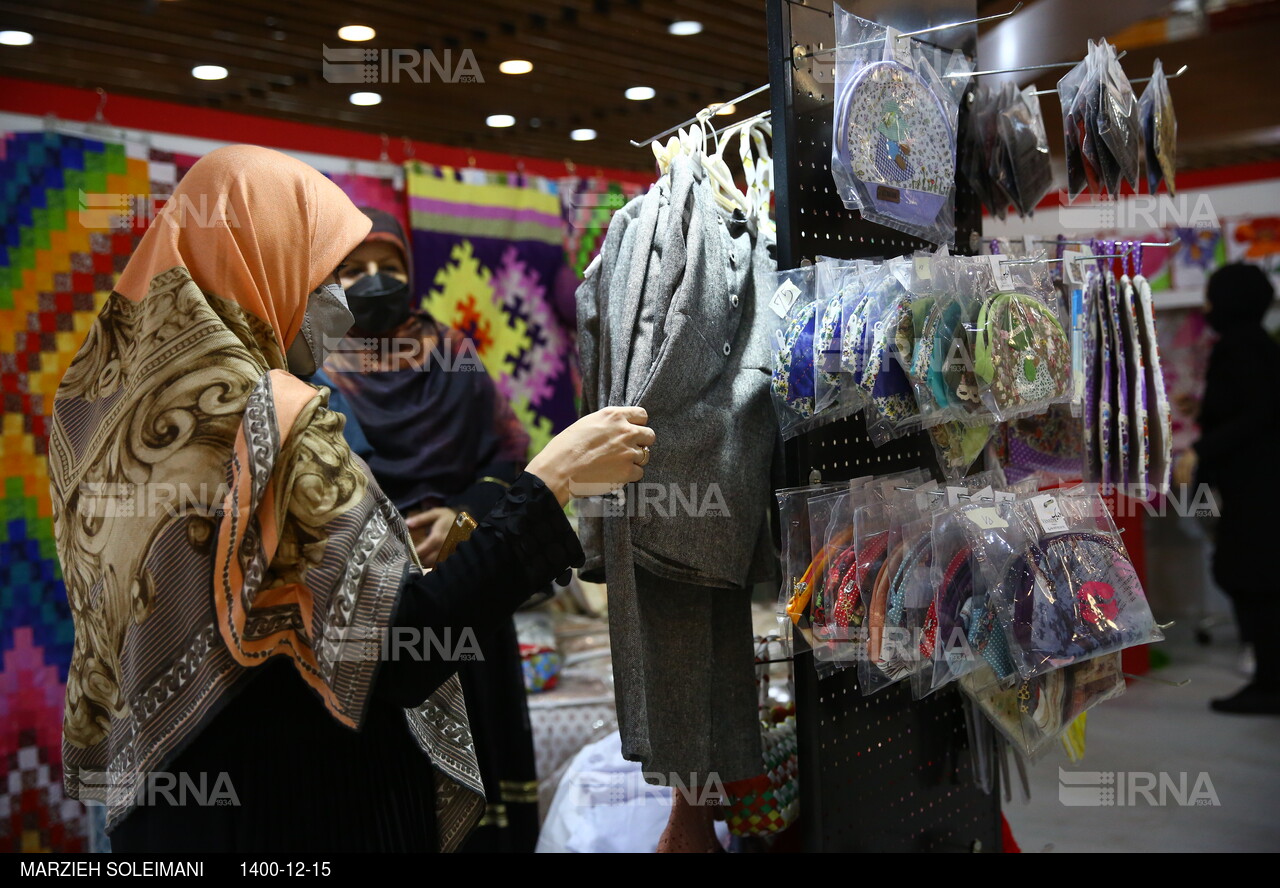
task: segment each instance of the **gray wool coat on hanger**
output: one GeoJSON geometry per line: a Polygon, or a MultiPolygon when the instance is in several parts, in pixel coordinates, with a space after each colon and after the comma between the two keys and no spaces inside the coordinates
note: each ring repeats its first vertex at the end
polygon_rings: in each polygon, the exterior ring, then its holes
{"type": "Polygon", "coordinates": [[[578,528],[587,557],[583,577],[608,582],[611,642],[624,756],[644,762],[649,782],[665,782],[659,774],[717,773],[728,782],[759,773],[760,752],[751,640],[750,584],[776,577],[776,557],[767,514],[781,464],[781,440],[769,392],[771,354],[766,304],[776,284],[773,238],[716,205],[702,164],[677,156],[667,176],[615,214],[599,257],[588,269],[577,296],[584,412],[620,405],[644,406],[657,437],[642,483],[628,486],[624,504],[599,499],[584,501],[578,528]]]}

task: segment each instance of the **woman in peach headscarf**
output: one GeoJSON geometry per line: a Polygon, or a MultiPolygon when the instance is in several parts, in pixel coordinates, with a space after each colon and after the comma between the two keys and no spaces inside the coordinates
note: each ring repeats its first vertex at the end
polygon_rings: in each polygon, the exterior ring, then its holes
{"type": "Polygon", "coordinates": [[[49,453],[56,542],[76,631],[66,693],[63,768],[67,795],[104,805],[115,850],[419,850],[456,848],[482,814],[483,801],[460,688],[441,646],[508,616],[527,596],[583,558],[561,508],[575,492],[637,480],[653,435],[639,409],[623,408],[584,418],[548,445],[447,563],[422,574],[402,519],[343,440],[341,417],[327,409],[325,395],[291,374],[312,372],[352,321],[333,270],[368,231],[369,222],[334,185],[307,165],[267,149],[239,145],[214,151],[192,167],[140,244],[57,391],[49,453]]]}

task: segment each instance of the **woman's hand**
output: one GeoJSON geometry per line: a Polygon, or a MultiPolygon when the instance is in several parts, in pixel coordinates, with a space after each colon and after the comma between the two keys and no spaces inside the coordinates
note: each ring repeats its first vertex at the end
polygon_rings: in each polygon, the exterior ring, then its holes
{"type": "Polygon", "coordinates": [[[644,475],[642,465],[648,462],[647,448],[654,445],[657,436],[647,425],[647,411],[638,407],[608,407],[583,417],[555,437],[527,466],[527,471],[539,478],[556,496],[563,507],[571,498],[608,493],[629,482],[639,481],[644,475]]]}
{"type": "Polygon", "coordinates": [[[406,522],[420,560],[424,566],[434,565],[442,545],[458,514],[455,510],[447,507],[436,507],[413,515],[407,518],[406,522]]]}

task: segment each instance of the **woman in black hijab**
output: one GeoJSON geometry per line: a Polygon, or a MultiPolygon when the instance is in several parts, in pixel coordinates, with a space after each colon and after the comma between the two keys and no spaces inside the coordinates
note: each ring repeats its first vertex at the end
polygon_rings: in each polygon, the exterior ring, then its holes
{"type": "Polygon", "coordinates": [[[1274,301],[1274,287],[1259,267],[1241,263],[1223,266],[1210,277],[1207,287],[1207,321],[1220,336],[1211,353],[1199,419],[1201,437],[1179,463],[1178,481],[1209,484],[1218,490],[1221,512],[1213,559],[1213,578],[1232,600],[1243,640],[1255,646],[1256,673],[1250,684],[1233,696],[1212,701],[1214,711],[1243,714],[1280,714],[1280,575],[1269,560],[1280,537],[1280,513],[1266,489],[1274,485],[1275,460],[1280,446],[1280,345],[1267,334],[1261,322],[1274,301]]]}

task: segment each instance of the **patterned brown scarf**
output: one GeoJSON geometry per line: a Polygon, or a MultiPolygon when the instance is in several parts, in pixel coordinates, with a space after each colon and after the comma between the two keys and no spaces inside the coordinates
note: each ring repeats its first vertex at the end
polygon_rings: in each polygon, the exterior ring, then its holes
{"type": "MultiPolygon", "coordinates": [[[[314,247],[303,260],[322,267],[363,238],[363,229],[319,232],[317,219],[351,220],[340,192],[313,170],[273,152],[242,147],[217,151],[192,185],[241,203],[236,232],[166,233],[157,218],[120,284],[110,297],[61,383],[55,400],[49,459],[57,547],[76,631],[66,693],[63,766],[66,795],[107,805],[109,830],[130,810],[149,773],[163,769],[261,662],[286,655],[340,723],[358,728],[371,696],[376,662],[360,641],[379,638],[392,621],[403,576],[419,569],[403,520],[341,436],[342,418],[326,408],[320,393],[283,370],[283,328],[299,329],[296,307],[276,298],[270,311],[197,278],[191,262],[152,273],[145,294],[139,294],[133,263],[192,250],[191,238],[218,246],[222,265],[246,257],[242,243],[227,251],[226,238],[264,237],[260,218],[246,234],[243,217],[263,196],[247,194],[245,153],[295,192],[314,247]]],[[[484,798],[460,686],[454,677],[420,707],[405,710],[406,725],[435,766],[440,847],[455,850],[483,813],[484,798]]],[[[235,289],[269,263],[248,261],[222,283],[235,289]]],[[[301,298],[318,282],[313,269],[299,277],[301,298]]],[[[278,230],[271,250],[286,244],[278,230]]]]}

